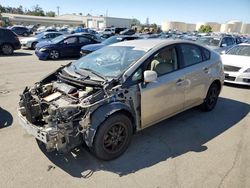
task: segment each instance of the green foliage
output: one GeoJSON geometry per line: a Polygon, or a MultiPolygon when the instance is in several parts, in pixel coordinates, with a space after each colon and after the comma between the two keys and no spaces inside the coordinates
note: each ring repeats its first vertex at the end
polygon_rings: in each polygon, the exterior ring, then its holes
{"type": "Polygon", "coordinates": [[[209,25],[201,25],[198,31],[202,33],[207,33],[212,32],[212,27],[209,25]]]}
{"type": "Polygon", "coordinates": [[[0,5],[0,13],[7,13],[20,14],[29,15],[38,16],[42,16],[55,17],[55,12],[51,11],[49,11],[45,13],[43,9],[38,5],[33,6],[31,9],[24,9],[20,4],[20,6],[16,8],[17,7],[8,7],[10,6],[5,7],[0,5]]]}
{"type": "Polygon", "coordinates": [[[55,12],[53,11],[48,11],[50,12],[46,12],[46,16],[49,17],[55,17],[55,12]]]}

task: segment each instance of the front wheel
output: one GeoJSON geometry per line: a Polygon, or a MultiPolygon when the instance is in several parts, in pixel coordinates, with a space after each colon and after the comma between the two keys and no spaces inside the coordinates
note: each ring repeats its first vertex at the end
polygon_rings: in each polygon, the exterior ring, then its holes
{"type": "Polygon", "coordinates": [[[110,160],[114,159],[118,157],[125,152],[128,147],[132,137],[132,123],[130,119],[125,115],[120,113],[112,115],[108,118],[108,119],[101,124],[99,129],[95,137],[92,150],[96,156],[100,159],[105,160],[110,160]]]}
{"type": "Polygon", "coordinates": [[[51,50],[49,54],[49,57],[53,60],[59,59],[59,55],[60,56],[58,51],[56,50],[51,50]]]}
{"type": "Polygon", "coordinates": [[[208,91],[207,95],[202,105],[201,104],[201,109],[204,111],[209,111],[213,110],[217,103],[218,98],[219,94],[219,88],[217,84],[213,83],[210,87],[208,91]]]}

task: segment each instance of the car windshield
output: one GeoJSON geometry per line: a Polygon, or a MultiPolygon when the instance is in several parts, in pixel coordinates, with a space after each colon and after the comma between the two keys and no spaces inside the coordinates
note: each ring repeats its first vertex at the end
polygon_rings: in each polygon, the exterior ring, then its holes
{"type": "Polygon", "coordinates": [[[227,52],[226,54],[233,55],[246,56],[250,56],[250,44],[249,46],[247,45],[238,45],[240,46],[236,46],[232,48],[228,51],[227,52]]]}
{"type": "Polygon", "coordinates": [[[64,35],[59,35],[61,36],[56,37],[50,41],[52,41],[52,43],[57,43],[63,40],[65,37],[64,35]]]}
{"type": "Polygon", "coordinates": [[[122,38],[120,37],[114,36],[112,37],[111,37],[102,42],[103,44],[108,45],[116,43],[122,41],[122,38]]]}
{"type": "Polygon", "coordinates": [[[44,35],[44,33],[41,33],[34,36],[34,37],[39,39],[43,37],[44,35]]]}
{"type": "Polygon", "coordinates": [[[76,61],[73,65],[76,69],[80,71],[85,69],[86,70],[92,70],[101,75],[107,78],[108,77],[112,78],[113,77],[117,77],[119,76],[131,65],[143,56],[146,52],[145,50],[136,48],[131,46],[108,46],[89,54],[83,57],[76,61]]]}
{"type": "Polygon", "coordinates": [[[204,44],[210,46],[219,46],[220,39],[209,37],[202,37],[198,39],[197,38],[197,42],[201,44],[204,44]]]}

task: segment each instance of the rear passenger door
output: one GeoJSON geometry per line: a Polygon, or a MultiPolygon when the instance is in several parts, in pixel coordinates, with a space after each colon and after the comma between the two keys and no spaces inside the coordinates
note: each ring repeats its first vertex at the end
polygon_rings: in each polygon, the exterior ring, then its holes
{"type": "Polygon", "coordinates": [[[211,63],[209,59],[210,59],[210,52],[206,49],[193,44],[187,44],[189,43],[185,44],[180,44],[180,48],[182,56],[181,67],[184,71],[185,75],[185,78],[187,83],[185,91],[185,97],[184,108],[188,108],[189,107],[197,104],[201,102],[206,94],[207,89],[210,77],[210,73],[211,63]]]}

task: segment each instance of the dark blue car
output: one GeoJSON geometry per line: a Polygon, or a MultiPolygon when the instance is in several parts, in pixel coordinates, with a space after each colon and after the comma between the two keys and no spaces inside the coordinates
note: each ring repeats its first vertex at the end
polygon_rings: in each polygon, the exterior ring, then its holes
{"type": "Polygon", "coordinates": [[[129,40],[133,40],[141,38],[137,36],[118,35],[117,36],[113,36],[109,38],[98,44],[92,44],[84,46],[81,48],[81,52],[80,52],[82,56],[84,56],[103,47],[119,42],[129,40]]]}
{"type": "Polygon", "coordinates": [[[38,43],[36,46],[36,50],[35,52],[39,59],[42,60],[50,59],[55,60],[60,58],[61,57],[70,57],[79,56],[80,54],[81,47],[86,45],[89,44],[95,44],[99,42],[85,35],[74,34],[72,35],[62,35],[51,40],[52,41],[38,43]]]}

